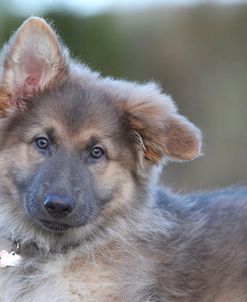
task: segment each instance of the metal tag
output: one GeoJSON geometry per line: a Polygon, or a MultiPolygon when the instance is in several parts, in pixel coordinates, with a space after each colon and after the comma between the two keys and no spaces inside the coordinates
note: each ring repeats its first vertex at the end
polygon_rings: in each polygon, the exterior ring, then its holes
{"type": "Polygon", "coordinates": [[[22,257],[14,252],[15,251],[8,252],[5,250],[1,250],[0,253],[0,268],[4,268],[10,266],[18,266],[22,258],[22,257]]]}

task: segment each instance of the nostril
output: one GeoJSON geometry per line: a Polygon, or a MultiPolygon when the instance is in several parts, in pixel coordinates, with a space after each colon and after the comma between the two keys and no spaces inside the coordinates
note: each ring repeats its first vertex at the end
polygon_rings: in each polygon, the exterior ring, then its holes
{"type": "Polygon", "coordinates": [[[66,215],[67,215],[71,212],[70,209],[71,208],[65,208],[61,211],[66,215]]]}
{"type": "Polygon", "coordinates": [[[47,212],[51,215],[57,217],[64,217],[70,214],[73,210],[75,203],[74,204],[74,199],[67,196],[61,196],[54,194],[47,194],[44,199],[44,206],[47,212]]]}
{"type": "Polygon", "coordinates": [[[50,211],[55,211],[55,206],[51,204],[47,204],[46,206],[45,204],[46,209],[50,211]]]}

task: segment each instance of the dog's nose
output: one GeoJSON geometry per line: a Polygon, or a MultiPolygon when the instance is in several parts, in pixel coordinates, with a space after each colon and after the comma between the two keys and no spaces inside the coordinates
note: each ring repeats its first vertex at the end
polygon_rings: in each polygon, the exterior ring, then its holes
{"type": "Polygon", "coordinates": [[[44,204],[45,208],[50,215],[56,217],[64,217],[71,213],[73,211],[75,204],[74,199],[70,197],[66,196],[61,196],[54,194],[47,194],[44,199],[44,204]]]}

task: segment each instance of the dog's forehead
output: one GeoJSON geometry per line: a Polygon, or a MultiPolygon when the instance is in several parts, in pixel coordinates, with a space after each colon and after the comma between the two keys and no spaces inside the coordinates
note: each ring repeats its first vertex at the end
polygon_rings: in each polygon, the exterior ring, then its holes
{"type": "Polygon", "coordinates": [[[55,128],[60,135],[75,139],[79,141],[86,141],[93,137],[112,137],[114,138],[119,135],[122,127],[121,122],[121,112],[112,104],[114,103],[110,95],[96,89],[90,89],[80,86],[70,85],[63,87],[59,90],[41,97],[39,105],[39,100],[37,101],[36,108],[38,114],[43,122],[43,127],[48,128],[55,128]]]}

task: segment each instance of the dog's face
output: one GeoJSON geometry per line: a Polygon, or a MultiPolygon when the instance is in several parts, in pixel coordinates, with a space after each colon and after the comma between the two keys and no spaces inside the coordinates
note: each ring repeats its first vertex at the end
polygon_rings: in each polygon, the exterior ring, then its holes
{"type": "Polygon", "coordinates": [[[10,188],[17,190],[20,201],[27,215],[45,229],[57,232],[62,232],[71,227],[79,227],[85,225],[99,215],[103,208],[108,208],[107,204],[121,196],[126,195],[125,202],[132,198],[131,193],[135,176],[135,165],[136,157],[130,146],[130,139],[125,136],[125,130],[124,119],[120,112],[113,107],[107,96],[102,96],[98,93],[89,94],[82,88],[72,84],[66,84],[57,91],[30,100],[25,111],[16,113],[12,120],[10,117],[6,132],[2,154],[6,153],[5,164],[9,165],[9,174],[12,184],[10,188]],[[7,159],[10,156],[7,164],[7,159]]]}
{"type": "Polygon", "coordinates": [[[82,239],[97,227],[104,228],[114,223],[115,218],[131,215],[133,208],[138,208],[146,199],[150,172],[153,166],[158,164],[163,157],[178,160],[191,160],[200,153],[200,131],[178,113],[170,98],[162,94],[154,84],[140,85],[104,78],[71,60],[66,49],[60,42],[52,28],[41,18],[30,18],[20,28],[2,51],[2,65],[0,85],[0,111],[1,115],[0,136],[0,222],[2,230],[7,237],[48,242],[54,240],[74,241],[82,239]]]}

